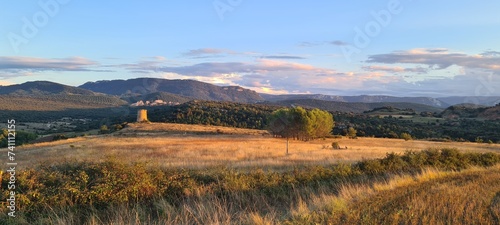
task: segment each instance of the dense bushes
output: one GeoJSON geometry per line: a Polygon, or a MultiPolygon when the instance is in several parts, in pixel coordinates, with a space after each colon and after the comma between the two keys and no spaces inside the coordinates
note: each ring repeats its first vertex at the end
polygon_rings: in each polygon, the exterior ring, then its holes
{"type": "Polygon", "coordinates": [[[414,172],[428,166],[448,170],[460,170],[468,168],[471,166],[491,166],[500,163],[500,155],[493,153],[486,153],[482,154],[474,153],[461,153],[456,149],[450,149],[446,148],[441,150],[433,149],[419,152],[409,151],[402,155],[398,155],[394,153],[388,153],[384,159],[366,160],[353,165],[358,169],[364,173],[371,174],[380,174],[389,172],[393,173],[414,172]]]}
{"type": "MultiPolygon", "coordinates": [[[[55,165],[43,165],[36,168],[19,171],[17,175],[18,188],[17,205],[21,217],[31,220],[35,220],[47,214],[47,210],[62,208],[84,212],[93,210],[104,212],[114,206],[119,205],[141,204],[147,206],[155,200],[164,199],[174,206],[180,204],[184,199],[194,196],[214,195],[224,199],[234,195],[251,197],[257,195],[264,195],[274,199],[287,198],[297,188],[314,188],[320,185],[335,188],[342,182],[364,180],[358,178],[373,178],[382,177],[388,174],[415,173],[428,166],[447,170],[459,170],[475,166],[489,166],[500,163],[500,155],[492,153],[461,153],[455,149],[443,149],[418,152],[407,152],[402,155],[390,153],[384,158],[364,161],[350,165],[342,164],[326,166],[303,166],[292,168],[288,168],[281,172],[256,169],[249,172],[221,167],[202,170],[168,169],[150,168],[145,164],[125,164],[112,159],[101,163],[87,162],[67,162],[55,165]]],[[[7,184],[8,175],[4,174],[2,185],[4,191],[0,195],[0,199],[6,199],[8,194],[5,188],[7,184]]],[[[1,208],[0,213],[4,216],[6,208],[1,208]]]]}
{"type": "MultiPolygon", "coordinates": [[[[16,146],[19,146],[30,142],[34,140],[39,136],[37,135],[32,133],[21,131],[16,131],[15,134],[15,142],[16,146]]],[[[1,129],[0,132],[0,148],[4,148],[8,146],[8,130],[6,129],[1,129]]]]}

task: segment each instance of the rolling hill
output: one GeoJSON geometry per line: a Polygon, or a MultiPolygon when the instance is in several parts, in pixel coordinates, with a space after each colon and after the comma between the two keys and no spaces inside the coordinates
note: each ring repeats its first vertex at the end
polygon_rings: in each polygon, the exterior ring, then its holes
{"type": "Polygon", "coordinates": [[[152,78],[135,78],[137,79],[121,80],[112,80],[106,81],[88,82],[78,87],[97,92],[120,96],[131,96],[149,94],[157,92],[166,92],[194,99],[202,100],[223,101],[229,101],[247,103],[252,103],[264,100],[257,92],[246,89],[236,86],[218,86],[207,83],[191,80],[172,80],[152,78]]]}
{"type": "Polygon", "coordinates": [[[357,103],[379,103],[384,102],[399,103],[403,102],[421,104],[435,107],[440,108],[445,108],[451,105],[447,103],[438,99],[427,97],[399,97],[379,95],[344,96],[327,95],[317,94],[313,94],[303,95],[299,94],[285,95],[273,95],[261,94],[266,101],[276,102],[288,100],[309,99],[338,102],[357,103]]]}
{"type": "Polygon", "coordinates": [[[4,86],[0,86],[0,110],[17,111],[58,111],[70,109],[82,109],[103,108],[120,106],[127,103],[115,96],[111,96],[101,93],[97,93],[84,89],[65,85],[47,81],[35,81],[16,85],[4,86]]]}
{"type": "Polygon", "coordinates": [[[441,117],[450,119],[457,118],[474,118],[490,120],[495,120],[500,119],[500,104],[495,106],[489,107],[479,105],[469,104],[461,104],[457,105],[451,106],[445,110],[441,113],[441,117]]]}
{"type": "Polygon", "coordinates": [[[48,81],[31,81],[33,82],[28,82],[20,84],[13,85],[7,86],[0,86],[0,95],[28,96],[34,96],[51,95],[58,94],[77,95],[81,95],[92,96],[101,95],[85,89],[70,86],[48,81]]]}
{"type": "Polygon", "coordinates": [[[291,106],[300,106],[306,108],[317,108],[330,111],[362,113],[366,111],[371,110],[375,108],[388,107],[403,109],[412,109],[418,112],[441,112],[443,109],[418,103],[396,102],[376,102],[372,103],[354,102],[339,102],[329,101],[314,99],[297,99],[293,100],[284,100],[275,102],[271,102],[265,103],[270,105],[291,106]]]}

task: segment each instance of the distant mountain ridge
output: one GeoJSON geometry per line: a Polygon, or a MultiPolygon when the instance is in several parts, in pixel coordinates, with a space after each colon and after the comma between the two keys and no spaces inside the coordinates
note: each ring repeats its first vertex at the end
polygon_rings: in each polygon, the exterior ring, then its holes
{"type": "MultiPolygon", "coordinates": [[[[388,106],[402,109],[411,108],[417,111],[435,112],[441,111],[455,103],[470,102],[488,107],[500,103],[500,97],[449,97],[441,98],[419,97],[399,97],[379,95],[343,96],[315,94],[302,95],[297,94],[279,95],[260,94],[254,91],[237,86],[218,86],[194,80],[173,80],[153,78],[137,78],[126,80],[115,80],[88,82],[78,87],[69,86],[48,81],[35,81],[7,86],[0,86],[0,95],[3,105],[0,110],[4,109],[15,110],[20,107],[13,104],[9,99],[23,102],[23,110],[28,110],[31,104],[35,110],[37,109],[52,110],[66,108],[97,108],[127,105],[141,101],[149,101],[162,100],[166,102],[181,103],[193,100],[226,101],[241,103],[266,103],[288,106],[293,104],[308,107],[316,107],[334,111],[361,112],[375,108],[388,106]],[[51,102],[52,106],[43,103],[51,102]]],[[[489,110],[490,114],[497,112],[489,110]]]]}
{"type": "Polygon", "coordinates": [[[202,100],[223,101],[228,101],[248,103],[254,103],[264,100],[257,92],[237,86],[217,86],[212,84],[191,80],[171,80],[155,78],[135,78],[137,79],[121,80],[113,80],[92,82],[88,82],[78,87],[93,91],[103,93],[120,96],[129,96],[149,94],[157,92],[166,92],[190,98],[202,100]]]}
{"type": "Polygon", "coordinates": [[[4,110],[17,111],[21,110],[36,111],[56,111],[70,109],[84,109],[101,108],[121,106],[127,103],[116,96],[112,96],[100,93],[96,93],[85,89],[70,86],[48,81],[34,81],[16,85],[4,86],[0,86],[0,110],[4,110]]]}
{"type": "Polygon", "coordinates": [[[450,106],[459,104],[468,103],[479,104],[477,105],[493,106],[500,103],[500,96],[490,96],[486,97],[482,96],[460,96],[436,98],[428,97],[400,97],[380,95],[371,95],[349,96],[328,95],[318,94],[292,94],[278,95],[260,94],[267,101],[276,102],[286,100],[309,99],[313,99],[340,102],[356,102],[369,103],[392,102],[404,102],[422,104],[444,109],[450,106]]]}
{"type": "Polygon", "coordinates": [[[103,95],[91,91],[86,89],[70,86],[48,81],[31,81],[33,82],[28,82],[20,84],[13,85],[7,86],[0,86],[0,95],[16,95],[20,96],[31,95],[44,95],[57,94],[80,95],[85,95],[90,96],[103,95]]]}

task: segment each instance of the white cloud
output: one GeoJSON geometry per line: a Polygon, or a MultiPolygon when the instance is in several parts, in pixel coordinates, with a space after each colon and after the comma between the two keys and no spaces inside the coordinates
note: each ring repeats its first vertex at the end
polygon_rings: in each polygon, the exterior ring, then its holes
{"type": "Polygon", "coordinates": [[[396,64],[400,63],[405,64],[412,64],[425,65],[435,69],[445,69],[453,65],[461,66],[468,68],[485,69],[493,71],[496,73],[500,73],[500,56],[495,52],[491,51],[476,55],[469,55],[462,53],[451,52],[447,49],[440,48],[438,49],[414,49],[406,51],[396,51],[391,53],[383,54],[371,55],[366,62],[373,63],[377,63],[396,64]]]}
{"type": "MultiPolygon", "coordinates": [[[[495,54],[490,52],[483,55],[469,55],[461,53],[452,53],[446,49],[413,49],[408,51],[370,56],[369,61],[378,63],[375,65],[367,65],[352,71],[340,71],[330,68],[319,67],[311,64],[292,62],[282,59],[277,59],[272,57],[264,58],[257,57],[250,61],[206,62],[190,64],[185,62],[173,61],[160,57],[146,58],[136,63],[117,65],[112,67],[120,67],[132,72],[138,72],[169,79],[191,79],[221,85],[236,85],[252,89],[259,92],[279,94],[288,93],[318,93],[339,95],[374,94],[385,94],[399,96],[475,95],[500,95],[496,87],[500,87],[500,83],[495,76],[495,54]],[[432,69],[432,67],[447,68],[446,70],[438,69],[432,69]],[[414,66],[404,66],[405,62],[414,66]],[[423,73],[427,74],[423,76],[415,76],[423,73]],[[384,65],[383,63],[396,65],[384,65]]],[[[214,53],[218,52],[205,50],[199,52],[214,53]]]]}
{"type": "Polygon", "coordinates": [[[182,54],[183,56],[190,57],[198,58],[203,57],[210,57],[222,55],[227,54],[238,54],[237,52],[230,50],[226,49],[208,48],[202,48],[198,49],[193,49],[186,52],[182,54]]]}
{"type": "Polygon", "coordinates": [[[364,66],[361,68],[367,71],[380,71],[396,73],[410,72],[415,73],[427,73],[428,69],[420,67],[412,68],[397,67],[383,66],[378,65],[374,66],[364,66]]]}
{"type": "Polygon", "coordinates": [[[97,63],[93,61],[80,57],[76,57],[57,59],[50,59],[30,57],[0,57],[0,70],[49,70],[56,71],[54,70],[63,71],[79,71],[88,70],[88,67],[97,65],[97,63]]]}
{"type": "Polygon", "coordinates": [[[75,57],[56,59],[39,58],[31,57],[8,57],[4,56],[0,58],[0,78],[9,78],[30,76],[40,72],[51,71],[81,71],[104,72],[109,72],[109,70],[94,69],[100,65],[96,62],[85,58],[79,57],[75,57]]]}

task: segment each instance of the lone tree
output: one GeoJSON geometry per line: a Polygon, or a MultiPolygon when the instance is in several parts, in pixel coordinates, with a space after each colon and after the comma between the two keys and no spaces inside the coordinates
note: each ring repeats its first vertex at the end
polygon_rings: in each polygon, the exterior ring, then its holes
{"type": "Polygon", "coordinates": [[[298,140],[308,140],[329,135],[334,126],[334,121],[333,117],[329,112],[317,109],[307,111],[299,106],[294,108],[285,108],[274,111],[269,118],[268,129],[275,137],[279,137],[286,138],[286,153],[288,154],[289,139],[292,138],[298,140]]]}
{"type": "Polygon", "coordinates": [[[349,127],[348,132],[347,131],[349,138],[353,138],[353,139],[357,137],[357,130],[352,127],[349,127]]]}

